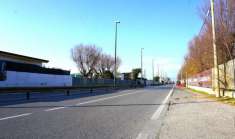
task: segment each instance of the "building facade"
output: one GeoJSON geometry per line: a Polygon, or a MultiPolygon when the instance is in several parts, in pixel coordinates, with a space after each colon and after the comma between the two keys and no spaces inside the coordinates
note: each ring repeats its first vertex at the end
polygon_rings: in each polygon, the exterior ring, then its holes
{"type": "Polygon", "coordinates": [[[36,86],[34,87],[43,86],[72,86],[72,78],[70,75],[70,71],[60,70],[62,69],[47,68],[43,67],[43,64],[50,62],[47,60],[31,57],[12,53],[1,51],[0,52],[0,87],[31,87],[36,86]]]}

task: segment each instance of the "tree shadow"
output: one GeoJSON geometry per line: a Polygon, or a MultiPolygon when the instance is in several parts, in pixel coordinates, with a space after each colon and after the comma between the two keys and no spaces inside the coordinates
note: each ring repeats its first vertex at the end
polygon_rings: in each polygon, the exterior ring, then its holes
{"type": "MultiPolygon", "coordinates": [[[[68,95],[67,96],[66,91],[62,92],[50,92],[38,93],[40,92],[34,93],[30,93],[30,98],[31,99],[27,100],[26,93],[21,92],[23,93],[5,94],[0,94],[0,106],[5,106],[12,105],[23,104],[39,102],[58,102],[62,101],[75,99],[87,97],[97,96],[101,95],[117,93],[121,91],[128,90],[140,90],[144,88],[133,88],[117,89],[113,89],[107,88],[105,89],[97,89],[92,91],[92,92],[89,90],[76,90],[70,91],[70,94],[68,95]]],[[[168,90],[172,88],[172,85],[165,85],[161,86],[153,86],[145,87],[149,90],[154,90],[159,89],[164,90],[168,90]]]]}
{"type": "MultiPolygon", "coordinates": [[[[0,109],[18,109],[33,108],[37,109],[38,108],[53,108],[58,107],[75,108],[96,108],[111,107],[115,108],[116,107],[134,107],[139,106],[137,107],[142,106],[158,106],[163,104],[161,103],[143,103],[141,104],[113,104],[97,105],[52,105],[36,106],[0,106],[0,109]]],[[[217,102],[215,101],[192,101],[191,102],[187,102],[171,103],[170,102],[168,103],[162,105],[174,105],[191,104],[197,104],[208,103],[217,102]]]]}
{"type": "Polygon", "coordinates": [[[15,105],[20,104],[24,104],[38,102],[58,102],[62,101],[75,99],[87,97],[97,96],[101,95],[117,93],[121,91],[127,90],[127,89],[115,89],[117,90],[111,89],[97,89],[90,92],[90,90],[82,90],[84,91],[79,90],[75,90],[71,91],[69,95],[66,94],[66,92],[56,92],[34,93],[30,93],[30,98],[28,101],[26,98],[26,93],[7,94],[1,94],[0,97],[0,106],[15,105]]]}

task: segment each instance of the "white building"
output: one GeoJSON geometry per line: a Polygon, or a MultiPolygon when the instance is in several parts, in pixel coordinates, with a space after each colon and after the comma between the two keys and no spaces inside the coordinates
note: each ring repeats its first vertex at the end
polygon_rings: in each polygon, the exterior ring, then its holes
{"type": "Polygon", "coordinates": [[[0,87],[14,87],[41,86],[72,86],[72,78],[70,75],[70,71],[67,71],[59,69],[55,69],[45,68],[41,66],[44,65],[42,64],[50,62],[47,60],[42,59],[21,55],[8,52],[0,51],[0,87]]]}

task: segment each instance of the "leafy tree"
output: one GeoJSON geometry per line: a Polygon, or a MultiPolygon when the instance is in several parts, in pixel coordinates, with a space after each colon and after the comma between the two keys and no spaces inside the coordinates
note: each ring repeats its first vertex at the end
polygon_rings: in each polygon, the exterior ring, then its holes
{"type": "Polygon", "coordinates": [[[155,76],[154,79],[155,80],[153,81],[160,82],[160,77],[159,76],[155,76]]]}
{"type": "Polygon", "coordinates": [[[133,69],[132,72],[132,78],[133,80],[137,80],[139,75],[141,72],[141,68],[135,68],[137,69],[133,69]]]}
{"type": "Polygon", "coordinates": [[[113,73],[112,72],[107,70],[107,71],[104,72],[102,76],[102,78],[107,79],[113,79],[114,77],[113,73]]]}
{"type": "Polygon", "coordinates": [[[131,80],[132,78],[132,73],[130,72],[126,73],[122,73],[124,74],[124,79],[127,80],[131,80]]]}
{"type": "MultiPolygon", "coordinates": [[[[97,73],[102,76],[106,71],[111,71],[109,72],[114,73],[115,61],[114,57],[110,56],[112,55],[105,54],[101,54],[100,59],[97,66],[96,67],[96,73],[97,73]]],[[[121,63],[120,57],[119,59],[117,56],[116,63],[116,68],[118,69],[121,63]]]]}

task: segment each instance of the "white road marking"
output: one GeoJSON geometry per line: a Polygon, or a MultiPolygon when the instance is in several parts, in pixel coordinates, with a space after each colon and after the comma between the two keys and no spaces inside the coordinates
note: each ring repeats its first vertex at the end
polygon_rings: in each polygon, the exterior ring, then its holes
{"type": "Polygon", "coordinates": [[[120,95],[113,96],[109,97],[102,98],[94,100],[92,100],[85,102],[78,103],[76,104],[77,106],[86,104],[93,103],[106,100],[115,98],[128,95],[139,93],[137,91],[132,93],[127,93],[120,95]]]}
{"type": "Polygon", "coordinates": [[[6,117],[4,118],[0,118],[0,121],[10,119],[21,117],[27,116],[33,114],[31,113],[26,113],[22,114],[13,116],[6,117]]]}
{"type": "MultiPolygon", "coordinates": [[[[165,106],[165,105],[170,97],[174,90],[174,85],[173,87],[170,91],[166,97],[163,101],[162,103],[158,108],[153,115],[152,114],[151,120],[157,120],[160,116],[160,115],[163,110],[165,106]]],[[[156,134],[155,131],[153,130],[154,132],[147,130],[146,129],[149,129],[147,128],[145,129],[144,129],[139,133],[136,139],[154,139],[156,138],[156,134]]],[[[156,121],[151,121],[154,122],[156,121]]]]}
{"type": "MultiPolygon", "coordinates": [[[[86,104],[93,103],[106,100],[115,98],[128,95],[135,94],[139,92],[140,91],[136,91],[132,93],[127,93],[119,95],[108,97],[97,99],[84,102],[78,103],[75,105],[77,106],[86,104]]],[[[44,110],[45,111],[47,112],[61,109],[68,108],[66,106],[64,107],[56,107],[44,110]]]]}
{"type": "Polygon", "coordinates": [[[157,120],[160,116],[160,115],[163,110],[165,106],[165,105],[170,97],[174,90],[174,85],[173,87],[170,91],[166,98],[164,99],[162,103],[152,116],[151,119],[152,120],[157,120]]]}
{"type": "Polygon", "coordinates": [[[57,110],[65,108],[66,107],[54,107],[54,108],[43,110],[47,112],[57,110]]]}

